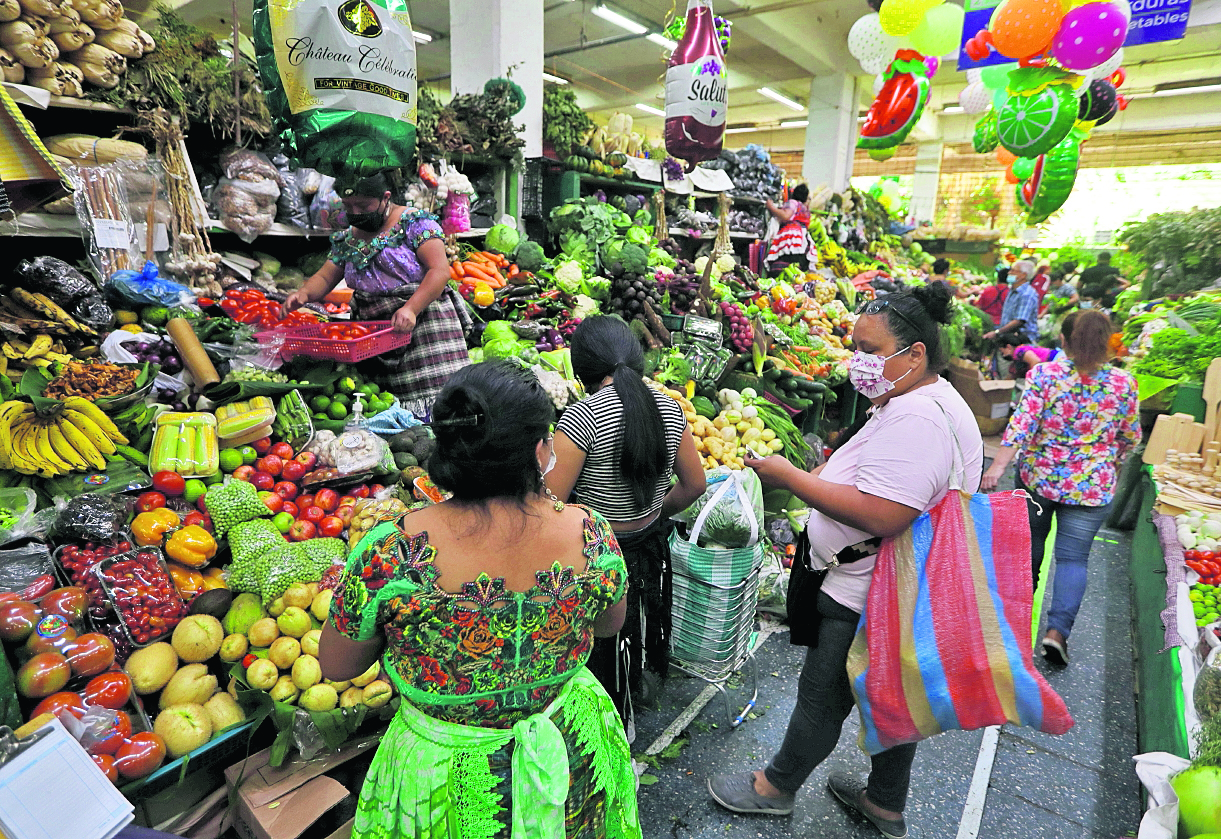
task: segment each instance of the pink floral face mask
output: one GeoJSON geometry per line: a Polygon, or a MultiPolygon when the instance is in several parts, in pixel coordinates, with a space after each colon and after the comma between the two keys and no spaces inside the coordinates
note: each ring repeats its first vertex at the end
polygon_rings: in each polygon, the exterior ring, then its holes
{"type": "Polygon", "coordinates": [[[884,377],[884,366],[886,361],[911,349],[910,346],[885,357],[857,350],[850,360],[848,368],[849,381],[856,390],[868,399],[875,399],[894,389],[895,385],[911,372],[910,369],[893,382],[884,377]]]}

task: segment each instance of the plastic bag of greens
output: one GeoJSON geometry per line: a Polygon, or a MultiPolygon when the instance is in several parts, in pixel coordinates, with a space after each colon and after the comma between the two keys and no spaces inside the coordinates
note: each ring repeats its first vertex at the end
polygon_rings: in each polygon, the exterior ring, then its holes
{"type": "Polygon", "coordinates": [[[386,169],[411,166],[416,138],[417,97],[415,43],[406,0],[348,0],[334,5],[320,0],[254,0],[254,34],[257,62],[268,102],[288,148],[293,150],[300,164],[334,176],[343,174],[364,177],[386,169]]]}
{"type": "Polygon", "coordinates": [[[756,544],[761,534],[764,517],[761,483],[753,470],[730,470],[726,466],[705,472],[707,487],[702,496],[675,519],[689,525],[690,532],[689,539],[701,547],[715,545],[732,548],[749,547],[756,544]]]}

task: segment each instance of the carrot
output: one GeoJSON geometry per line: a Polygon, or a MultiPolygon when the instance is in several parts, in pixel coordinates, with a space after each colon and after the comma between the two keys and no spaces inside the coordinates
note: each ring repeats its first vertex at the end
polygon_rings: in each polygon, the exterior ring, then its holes
{"type": "Polygon", "coordinates": [[[503,268],[507,268],[510,263],[506,256],[502,254],[496,254],[494,260],[499,267],[503,268]]]}
{"type": "Polygon", "coordinates": [[[451,278],[461,283],[464,278],[464,272],[460,262],[455,262],[450,265],[451,278]]]}
{"type": "Polygon", "coordinates": [[[504,283],[494,269],[485,268],[479,264],[468,261],[465,265],[466,275],[473,279],[483,280],[494,287],[503,287],[504,283]]]}
{"type": "Polygon", "coordinates": [[[491,265],[492,261],[486,252],[473,252],[467,259],[468,262],[485,263],[491,265]]]}

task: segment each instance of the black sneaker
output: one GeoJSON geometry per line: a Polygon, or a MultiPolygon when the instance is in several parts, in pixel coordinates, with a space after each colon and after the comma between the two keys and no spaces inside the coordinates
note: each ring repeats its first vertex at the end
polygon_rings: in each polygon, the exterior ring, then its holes
{"type": "Polygon", "coordinates": [[[888,839],[906,839],[908,833],[903,817],[895,820],[887,819],[874,815],[860,805],[867,785],[854,776],[841,772],[834,772],[828,778],[828,787],[831,793],[850,809],[868,820],[888,839]]]}

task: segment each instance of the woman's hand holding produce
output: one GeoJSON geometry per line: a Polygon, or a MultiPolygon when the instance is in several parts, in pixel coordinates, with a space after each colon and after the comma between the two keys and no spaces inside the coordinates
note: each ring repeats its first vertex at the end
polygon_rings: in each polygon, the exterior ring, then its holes
{"type": "Polygon", "coordinates": [[[281,317],[286,317],[290,313],[310,302],[308,293],[303,290],[298,290],[289,295],[282,306],[281,317]]]}
{"type": "Polygon", "coordinates": [[[747,455],[744,459],[745,466],[754,470],[765,486],[782,488],[787,487],[787,475],[795,469],[790,462],[782,456],[775,455],[760,459],[747,455]]]}

